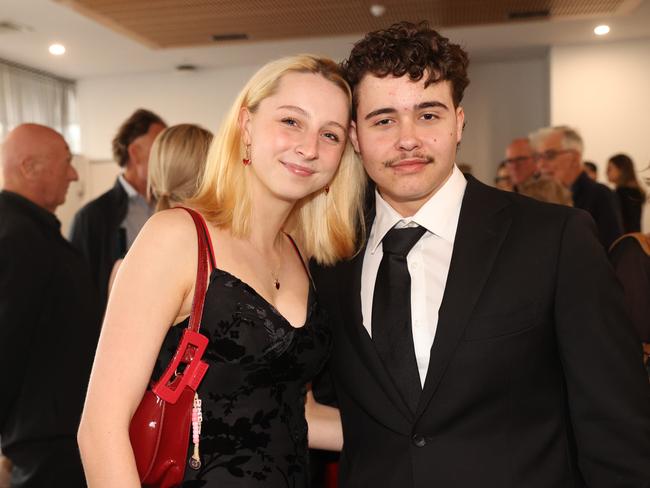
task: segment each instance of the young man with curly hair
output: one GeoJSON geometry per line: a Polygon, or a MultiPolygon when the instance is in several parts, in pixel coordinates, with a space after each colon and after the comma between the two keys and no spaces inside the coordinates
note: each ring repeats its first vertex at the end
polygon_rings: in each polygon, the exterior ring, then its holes
{"type": "Polygon", "coordinates": [[[367,35],[355,45],[344,66],[353,89],[355,114],[350,138],[376,188],[369,205],[366,243],[353,260],[314,272],[320,294],[332,316],[334,347],[329,369],[343,423],[344,441],[340,470],[340,487],[424,488],[437,487],[516,488],[650,486],[650,389],[642,367],[641,350],[623,308],[623,296],[595,234],[593,222],[585,212],[567,207],[553,206],[494,189],[459,171],[454,161],[466,118],[461,104],[467,80],[468,54],[425,24],[403,23],[367,35]]]}

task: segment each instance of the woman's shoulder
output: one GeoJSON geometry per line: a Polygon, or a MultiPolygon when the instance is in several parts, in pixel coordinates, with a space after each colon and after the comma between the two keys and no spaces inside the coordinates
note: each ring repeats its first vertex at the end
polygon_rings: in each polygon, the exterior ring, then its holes
{"type": "Polygon", "coordinates": [[[139,234],[134,244],[134,247],[144,247],[150,249],[157,249],[165,254],[185,253],[187,249],[195,249],[197,240],[197,233],[195,225],[192,218],[188,212],[181,208],[172,208],[155,213],[152,217],[148,219],[139,234]]]}
{"type": "Polygon", "coordinates": [[[166,238],[175,237],[180,238],[186,235],[191,231],[190,235],[195,235],[195,225],[189,212],[185,208],[177,207],[156,212],[152,217],[148,219],[141,232],[152,233],[162,236],[163,234],[166,238]]]}

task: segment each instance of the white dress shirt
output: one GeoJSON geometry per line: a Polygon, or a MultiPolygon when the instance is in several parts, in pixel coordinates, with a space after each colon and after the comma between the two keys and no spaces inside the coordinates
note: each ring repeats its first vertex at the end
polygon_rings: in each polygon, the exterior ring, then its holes
{"type": "Polygon", "coordinates": [[[382,239],[392,227],[410,227],[419,225],[428,230],[407,255],[407,264],[411,278],[411,312],[414,347],[421,384],[424,385],[429,364],[430,352],[436,332],[438,320],[438,313],[444,294],[462,202],[467,182],[459,169],[454,166],[450,177],[436,193],[412,217],[402,217],[376,191],[376,216],[370,232],[362,267],[361,298],[363,322],[368,334],[372,337],[371,319],[372,315],[372,303],[377,273],[383,255],[382,246],[382,239]]]}

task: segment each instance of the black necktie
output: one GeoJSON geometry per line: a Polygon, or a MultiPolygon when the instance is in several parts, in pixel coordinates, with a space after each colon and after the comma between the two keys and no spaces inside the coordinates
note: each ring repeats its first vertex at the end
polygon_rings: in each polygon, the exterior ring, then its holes
{"type": "Polygon", "coordinates": [[[374,291],[372,309],[372,339],[379,354],[396,386],[413,412],[415,412],[421,391],[421,384],[415,354],[411,324],[411,280],[407,265],[406,257],[411,249],[426,231],[424,227],[418,227],[398,229],[392,228],[383,239],[383,255],[377,275],[374,291]]]}

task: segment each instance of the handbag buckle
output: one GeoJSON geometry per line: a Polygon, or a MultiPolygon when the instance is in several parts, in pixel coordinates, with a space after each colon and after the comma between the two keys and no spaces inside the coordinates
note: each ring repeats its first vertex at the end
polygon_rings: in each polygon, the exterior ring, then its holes
{"type": "Polygon", "coordinates": [[[208,367],[207,363],[201,360],[209,342],[207,337],[190,329],[185,329],[179,346],[172,360],[159,380],[153,385],[152,390],[156,395],[165,401],[174,404],[179,398],[186,386],[195,392],[208,367]]]}

